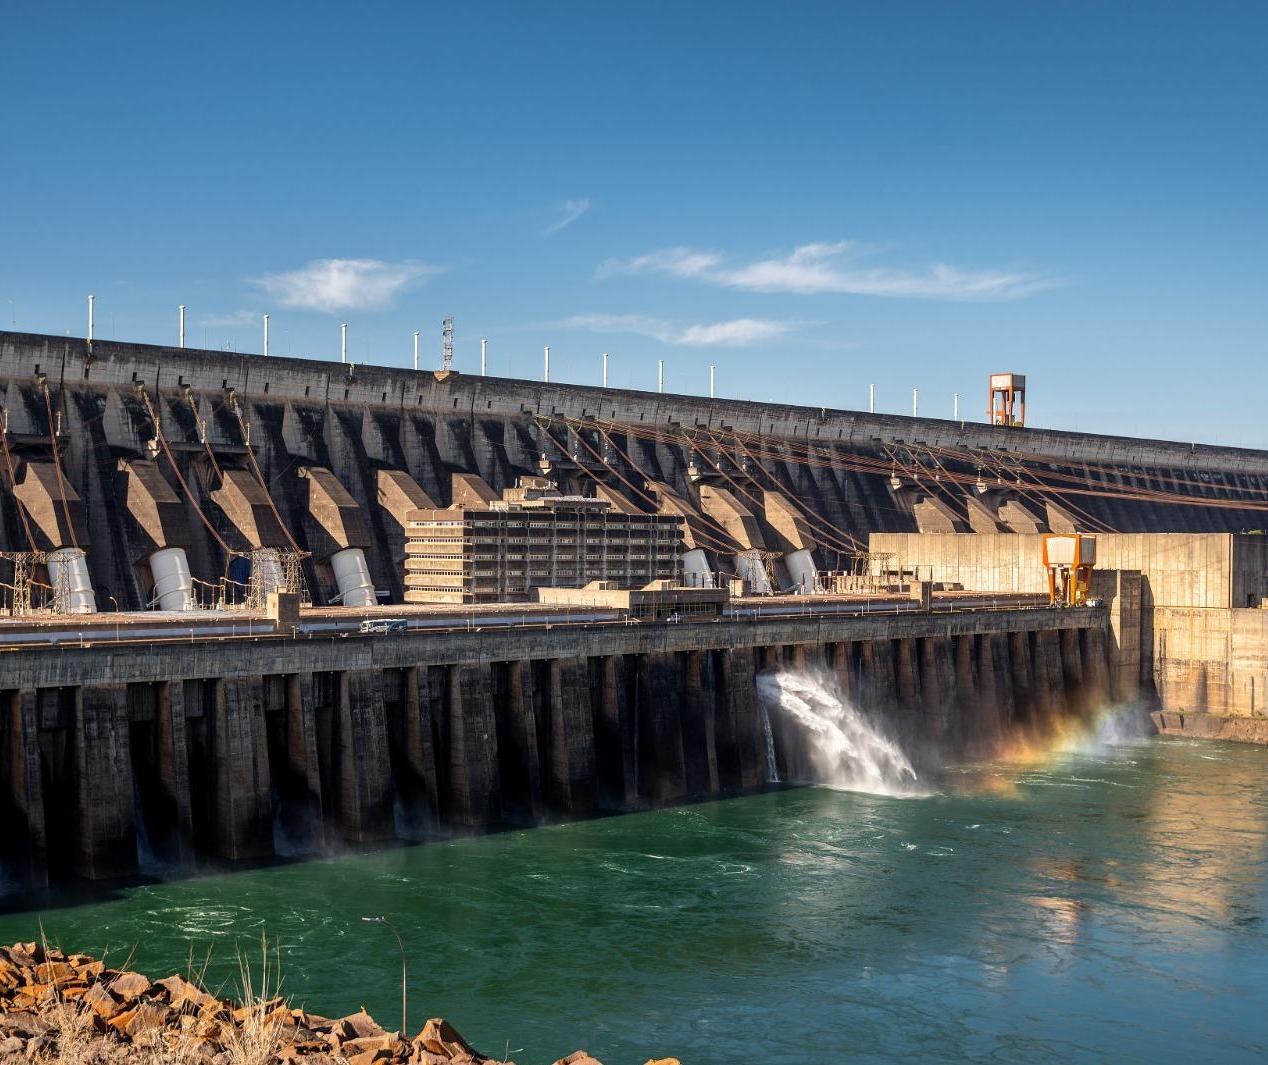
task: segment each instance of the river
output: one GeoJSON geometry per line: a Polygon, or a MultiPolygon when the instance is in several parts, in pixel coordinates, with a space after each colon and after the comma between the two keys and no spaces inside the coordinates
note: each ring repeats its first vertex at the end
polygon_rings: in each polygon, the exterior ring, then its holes
{"type": "Polygon", "coordinates": [[[443,1014],[484,1052],[536,1065],[583,1046],[609,1065],[674,1054],[688,1065],[816,1065],[840,1062],[1243,1062],[1268,1056],[1268,748],[1154,739],[1086,746],[1035,761],[988,763],[951,772],[932,794],[905,798],[806,787],[675,809],[128,888],[77,905],[0,915],[0,940],[32,938],[40,916],[50,941],[132,963],[152,975],[188,969],[188,958],[213,948],[210,975],[231,988],[235,949],[257,952],[262,932],[280,942],[286,994],[329,1016],[365,1006],[387,1025],[400,1023],[399,966],[391,933],[359,918],[384,913],[398,923],[410,951],[411,1025],[443,1014]]]}

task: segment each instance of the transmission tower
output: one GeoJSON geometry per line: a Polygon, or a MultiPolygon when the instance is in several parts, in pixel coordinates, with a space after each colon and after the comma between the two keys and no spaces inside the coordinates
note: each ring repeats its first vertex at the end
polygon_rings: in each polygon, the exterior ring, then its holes
{"type": "Polygon", "coordinates": [[[12,616],[26,616],[34,611],[33,588],[36,584],[33,571],[35,566],[46,562],[46,553],[41,551],[29,551],[25,552],[0,552],[0,557],[10,562],[14,571],[12,584],[8,586],[12,591],[12,596],[10,612],[12,616]]]}
{"type": "Polygon", "coordinates": [[[442,371],[451,371],[453,367],[453,333],[454,317],[446,317],[442,324],[442,371]]]}
{"type": "Polygon", "coordinates": [[[309,556],[309,552],[267,548],[254,548],[248,555],[251,565],[246,601],[247,608],[256,611],[264,609],[269,593],[275,591],[299,594],[303,604],[309,604],[311,599],[302,570],[302,561],[309,556]]]}

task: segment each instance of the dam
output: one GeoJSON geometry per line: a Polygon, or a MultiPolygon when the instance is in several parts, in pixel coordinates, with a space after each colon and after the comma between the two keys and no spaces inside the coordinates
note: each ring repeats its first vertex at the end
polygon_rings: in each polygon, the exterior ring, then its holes
{"type": "Polygon", "coordinates": [[[1160,730],[1224,735],[1210,722],[1237,719],[1250,740],[1267,679],[1262,659],[1196,637],[1210,619],[1257,639],[1266,570],[1256,551],[1268,504],[1268,454],[1239,449],[809,408],[0,332],[4,456],[0,490],[0,552],[12,571],[0,631],[0,762],[7,770],[0,855],[9,878],[32,886],[273,858],[752,793],[797,776],[799,736],[768,715],[757,693],[759,675],[783,668],[821,671],[931,765],[983,752],[1028,728],[1112,702],[1149,704],[1160,730]],[[1077,531],[1138,540],[1097,570],[1090,603],[1053,611],[1043,593],[1038,538],[1077,531]],[[1139,547],[1166,536],[1212,545],[1181,562],[1224,596],[1164,593],[1164,554],[1139,547]],[[483,603],[477,590],[514,569],[521,589],[571,575],[534,602],[483,603]],[[1245,562],[1220,568],[1222,543],[1245,562]],[[614,556],[635,587],[610,579],[614,556]]]}
{"type": "Polygon", "coordinates": [[[1115,668],[1103,610],[1087,609],[892,614],[640,627],[567,625],[519,630],[237,641],[203,640],[12,651],[5,659],[6,704],[8,723],[0,750],[9,780],[4,822],[7,864],[30,881],[115,878],[136,874],[141,854],[168,865],[269,859],[282,847],[307,852],[452,831],[647,808],[764,789],[770,783],[756,675],[782,664],[831,670],[843,690],[886,712],[897,733],[943,760],[999,737],[1005,725],[1055,716],[1110,696],[1115,668]]]}

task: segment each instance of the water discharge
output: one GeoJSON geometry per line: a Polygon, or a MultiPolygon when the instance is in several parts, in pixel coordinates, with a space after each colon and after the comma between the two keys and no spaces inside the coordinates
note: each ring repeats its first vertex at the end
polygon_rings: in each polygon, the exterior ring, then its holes
{"type": "Polygon", "coordinates": [[[765,750],[766,772],[766,783],[779,783],[780,779],[775,751],[773,732],[769,712],[763,700],[761,706],[765,750]]]}
{"type": "MultiPolygon", "coordinates": [[[[762,673],[757,677],[758,692],[766,715],[775,715],[786,743],[785,757],[791,778],[837,789],[898,796],[917,796],[929,793],[921,786],[911,762],[901,748],[843,694],[826,675],[814,672],[777,670],[762,673]]],[[[768,763],[774,759],[768,730],[768,763]]]]}
{"type": "MultiPolygon", "coordinates": [[[[90,900],[59,899],[36,910],[0,900],[0,943],[40,937],[107,956],[158,977],[210,955],[208,981],[229,991],[238,977],[236,952],[258,949],[261,931],[280,943],[288,997],[334,1017],[365,1007],[383,1019],[398,1015],[402,979],[394,940],[360,917],[388,913],[408,948],[410,1013],[444,1016],[486,1053],[509,1047],[520,1065],[543,1065],[580,1046],[611,1065],[674,1055],[691,1065],[919,1062],[937,1065],[990,1062],[995,1065],[1201,1062],[1222,1065],[1268,1060],[1268,749],[1156,737],[1049,756],[1036,764],[988,762],[975,771],[1010,783],[1009,790],[960,789],[958,771],[939,781],[937,798],[911,802],[826,788],[787,788],[735,799],[159,883],[117,886],[90,900]]],[[[777,745],[786,738],[780,710],[770,710],[777,745]]]]}

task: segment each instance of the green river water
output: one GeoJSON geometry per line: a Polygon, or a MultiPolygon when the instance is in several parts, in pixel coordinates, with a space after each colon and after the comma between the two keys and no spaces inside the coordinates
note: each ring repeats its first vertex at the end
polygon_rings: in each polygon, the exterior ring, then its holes
{"type": "Polygon", "coordinates": [[[0,915],[0,940],[33,938],[40,918],[51,942],[121,960],[135,948],[134,966],[153,975],[186,970],[188,955],[213,949],[210,975],[230,989],[237,947],[258,953],[261,932],[280,941],[286,994],[331,1016],[365,1006],[388,1026],[398,1025],[400,976],[394,939],[361,916],[386,913],[399,925],[410,952],[411,1023],[442,1014],[482,1051],[537,1065],[583,1046],[609,1065],[674,1054],[687,1065],[864,1062],[1250,1062],[1268,1056],[1268,748],[1151,739],[1064,753],[1034,766],[997,763],[955,771],[928,797],[903,799],[806,787],[675,809],[121,889],[92,901],[0,915]]]}

